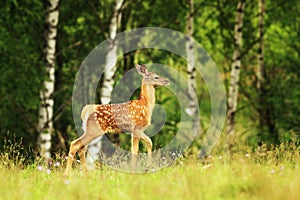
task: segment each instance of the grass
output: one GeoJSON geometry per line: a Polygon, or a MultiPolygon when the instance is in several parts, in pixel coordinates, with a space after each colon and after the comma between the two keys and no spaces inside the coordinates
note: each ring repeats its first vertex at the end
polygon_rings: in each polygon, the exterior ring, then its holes
{"type": "Polygon", "coordinates": [[[282,145],[268,149],[263,147],[256,151],[242,150],[230,156],[219,154],[213,154],[204,160],[199,161],[191,156],[183,158],[171,166],[164,168],[153,173],[143,174],[130,174],[113,170],[105,166],[101,169],[91,171],[87,176],[83,175],[77,164],[68,179],[64,179],[62,175],[65,165],[64,161],[58,159],[54,161],[48,166],[43,166],[36,164],[21,166],[1,164],[1,160],[7,161],[3,153],[0,163],[0,199],[300,199],[300,165],[299,147],[287,144],[282,145]]]}

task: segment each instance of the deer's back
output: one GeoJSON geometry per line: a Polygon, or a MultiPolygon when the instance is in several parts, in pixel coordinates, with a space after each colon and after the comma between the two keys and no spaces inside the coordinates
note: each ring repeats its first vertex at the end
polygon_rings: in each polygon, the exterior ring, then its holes
{"type": "Polygon", "coordinates": [[[140,100],[135,100],[127,102],[118,104],[111,104],[89,105],[85,106],[82,111],[82,115],[83,121],[86,114],[93,118],[97,121],[100,127],[105,133],[109,132],[112,133],[131,132],[135,129],[146,129],[147,126],[150,125],[151,118],[150,114],[149,109],[146,104],[147,103],[140,100]]]}

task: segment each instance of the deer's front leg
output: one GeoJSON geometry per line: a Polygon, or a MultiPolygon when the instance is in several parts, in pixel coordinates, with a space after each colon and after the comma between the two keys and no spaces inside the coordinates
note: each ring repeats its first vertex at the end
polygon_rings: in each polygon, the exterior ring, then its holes
{"type": "Polygon", "coordinates": [[[142,141],[146,144],[147,148],[148,157],[148,161],[147,162],[148,166],[150,166],[152,162],[152,145],[153,147],[152,142],[152,140],[144,133],[142,133],[141,136],[142,141]]]}
{"type": "Polygon", "coordinates": [[[132,147],[131,145],[132,159],[132,166],[134,170],[135,171],[137,163],[137,160],[139,148],[139,142],[140,138],[133,135],[131,137],[132,141],[131,143],[132,147]]]}

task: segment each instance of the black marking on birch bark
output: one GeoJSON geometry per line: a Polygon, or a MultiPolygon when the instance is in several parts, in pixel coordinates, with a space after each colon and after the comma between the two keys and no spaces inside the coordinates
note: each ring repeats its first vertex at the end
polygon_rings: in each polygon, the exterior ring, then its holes
{"type": "Polygon", "coordinates": [[[50,9],[51,6],[52,8],[52,4],[49,2],[47,6],[48,6],[48,12],[50,13],[54,11],[58,11],[58,10],[60,3],[61,2],[57,2],[56,8],[55,6],[53,9],[50,9]]]}
{"type": "Polygon", "coordinates": [[[230,125],[234,124],[234,120],[235,114],[236,113],[233,109],[231,112],[230,111],[228,115],[229,119],[229,123],[230,125]]]}
{"type": "Polygon", "coordinates": [[[50,106],[50,104],[48,103],[43,103],[40,105],[44,108],[46,108],[50,106]]]}
{"type": "Polygon", "coordinates": [[[258,50],[258,53],[261,54],[262,53],[262,49],[261,46],[258,50]]]}
{"type": "Polygon", "coordinates": [[[195,79],[195,77],[196,76],[192,75],[191,74],[190,79],[195,79]]]}
{"type": "Polygon", "coordinates": [[[242,13],[243,13],[243,10],[240,6],[237,10],[237,12],[242,13]]]}
{"type": "Polygon", "coordinates": [[[192,69],[192,70],[187,72],[188,74],[189,75],[193,74],[196,70],[194,66],[192,69]]]}

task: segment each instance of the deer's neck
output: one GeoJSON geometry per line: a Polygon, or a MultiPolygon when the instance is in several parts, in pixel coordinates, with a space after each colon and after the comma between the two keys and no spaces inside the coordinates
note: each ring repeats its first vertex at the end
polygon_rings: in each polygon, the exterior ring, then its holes
{"type": "Polygon", "coordinates": [[[140,100],[146,101],[145,102],[147,106],[148,108],[149,106],[150,112],[151,114],[155,104],[155,89],[153,85],[146,84],[143,82],[142,84],[140,96],[140,100]]]}

